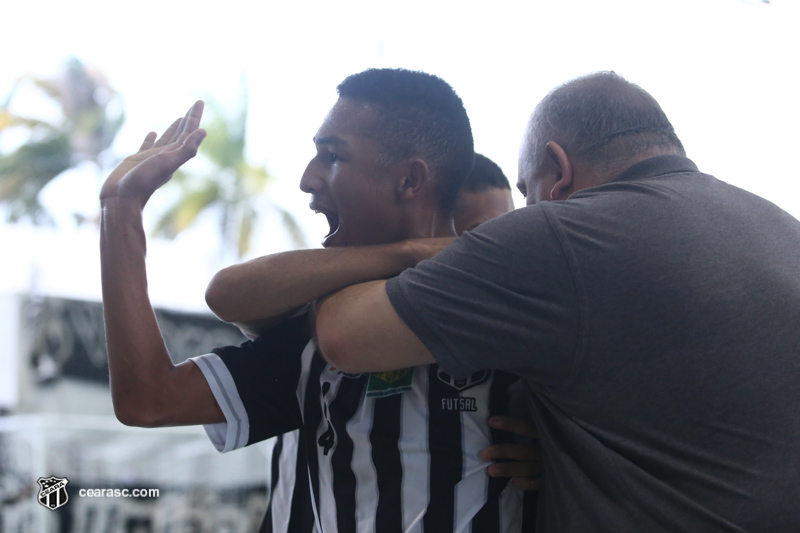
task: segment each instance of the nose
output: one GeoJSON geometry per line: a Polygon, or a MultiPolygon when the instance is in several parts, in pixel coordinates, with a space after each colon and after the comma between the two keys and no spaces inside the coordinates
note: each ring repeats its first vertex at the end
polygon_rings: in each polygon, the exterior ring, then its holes
{"type": "Polygon", "coordinates": [[[312,159],[308,164],[300,180],[300,189],[305,193],[315,193],[320,191],[323,186],[323,182],[318,173],[314,171],[314,160],[312,159]]]}

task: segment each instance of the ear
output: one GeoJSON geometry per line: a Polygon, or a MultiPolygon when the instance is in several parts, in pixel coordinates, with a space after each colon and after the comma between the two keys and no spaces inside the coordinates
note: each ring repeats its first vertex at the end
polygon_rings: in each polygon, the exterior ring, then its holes
{"type": "Polygon", "coordinates": [[[574,168],[568,156],[561,146],[554,141],[549,141],[546,146],[546,155],[556,165],[557,169],[556,181],[550,193],[550,200],[556,200],[566,199],[571,194],[574,180],[574,168]]]}
{"type": "Polygon", "coordinates": [[[399,179],[396,192],[399,198],[403,200],[409,200],[414,198],[420,194],[430,179],[430,172],[427,163],[420,159],[413,159],[410,163],[405,174],[399,179]]]}

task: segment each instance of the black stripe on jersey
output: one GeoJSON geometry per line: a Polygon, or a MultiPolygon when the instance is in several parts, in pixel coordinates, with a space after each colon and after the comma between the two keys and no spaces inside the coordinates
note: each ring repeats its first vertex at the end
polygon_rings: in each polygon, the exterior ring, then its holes
{"type": "Polygon", "coordinates": [[[446,410],[442,408],[443,399],[459,397],[459,391],[437,379],[438,365],[429,365],[429,386],[428,403],[429,413],[430,495],[428,507],[423,518],[423,527],[426,532],[433,533],[453,531],[454,527],[455,497],[455,486],[462,478],[462,441],[460,412],[456,410],[446,410]]]}
{"type": "MultiPolygon", "coordinates": [[[[500,519],[499,496],[508,484],[509,478],[489,478],[488,497],[487,502],[475,516],[473,520],[473,530],[488,533],[497,533],[500,529],[500,519]]],[[[495,371],[493,381],[491,385],[489,399],[489,416],[496,415],[508,415],[510,398],[508,392],[509,385],[518,379],[517,376],[495,371]]],[[[508,432],[490,428],[491,440],[493,444],[501,444],[510,443],[514,440],[512,434],[508,432]]]]}
{"type": "Polygon", "coordinates": [[[245,342],[241,347],[229,346],[211,350],[221,358],[233,378],[248,416],[250,429],[247,445],[299,428],[302,422],[300,408],[296,400],[296,391],[301,369],[301,355],[311,336],[308,332],[308,317],[304,315],[285,320],[279,327],[272,328],[254,341],[245,342]]]}
{"type": "Polygon", "coordinates": [[[346,425],[359,409],[364,392],[364,376],[353,379],[341,379],[336,396],[330,404],[329,415],[333,430],[335,446],[331,460],[331,466],[333,474],[333,492],[336,504],[338,533],[356,533],[356,479],[352,467],[354,445],[346,430],[346,425]]]}
{"type": "Polygon", "coordinates": [[[537,523],[537,515],[539,491],[526,491],[523,496],[523,512],[522,531],[535,531],[537,523]]]}
{"type": "Polygon", "coordinates": [[[378,503],[376,513],[376,531],[390,533],[401,532],[403,528],[402,511],[402,477],[403,473],[400,453],[398,445],[401,429],[401,415],[402,393],[374,399],[373,427],[370,436],[373,463],[376,469],[378,492],[378,503]]]}
{"type": "Polygon", "coordinates": [[[278,485],[280,473],[280,455],[283,448],[283,435],[278,435],[275,442],[272,453],[271,465],[270,496],[270,502],[264,519],[259,530],[259,533],[273,533],[274,530],[272,526],[273,520],[272,492],[277,485],[278,485]]]}
{"type": "MultiPolygon", "coordinates": [[[[315,525],[314,516],[311,499],[303,429],[301,427],[298,439],[298,444],[293,450],[290,445],[284,452],[295,455],[294,468],[295,472],[289,514],[289,521],[286,529],[276,530],[273,526],[273,513],[274,507],[272,498],[263,522],[258,533],[313,533],[315,525]]],[[[280,457],[284,451],[285,443],[284,435],[278,435],[272,453],[272,463],[271,483],[270,487],[273,492],[280,482],[284,482],[280,475],[282,462],[280,457]]],[[[278,509],[277,514],[286,513],[288,509],[278,509]]]]}
{"type": "Polygon", "coordinates": [[[323,358],[314,354],[311,361],[304,402],[304,421],[303,425],[305,432],[306,457],[308,464],[308,470],[314,502],[318,504],[320,491],[319,480],[319,466],[317,452],[316,432],[323,420],[323,415],[320,403],[321,391],[319,377],[327,364],[323,358]]]}
{"type": "Polygon", "coordinates": [[[297,456],[295,468],[295,485],[292,497],[290,519],[287,533],[311,533],[314,529],[315,522],[314,518],[313,505],[311,500],[308,470],[307,452],[304,446],[305,438],[304,429],[300,428],[298,437],[297,456]]]}

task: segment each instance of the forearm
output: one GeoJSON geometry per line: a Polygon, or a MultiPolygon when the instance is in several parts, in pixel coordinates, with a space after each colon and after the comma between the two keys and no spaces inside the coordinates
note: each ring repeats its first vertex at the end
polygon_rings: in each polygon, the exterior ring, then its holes
{"type": "Polygon", "coordinates": [[[146,243],[139,206],[130,200],[113,198],[104,200],[101,215],[101,263],[104,312],[112,396],[115,412],[120,421],[129,425],[150,426],[204,422],[201,406],[197,406],[198,419],[194,420],[193,415],[186,418],[176,418],[174,397],[192,392],[177,390],[182,378],[198,371],[191,362],[176,367],[171,361],[148,296],[145,263],[146,243]]]}
{"type": "Polygon", "coordinates": [[[400,369],[435,362],[432,355],[416,335],[410,330],[397,313],[386,295],[385,281],[374,281],[348,287],[317,303],[315,313],[315,330],[318,346],[324,358],[339,370],[352,373],[373,372],[400,369]]]}
{"type": "Polygon", "coordinates": [[[363,282],[388,278],[417,263],[424,253],[419,243],[406,241],[386,245],[292,251],[270,255],[224,269],[213,278],[206,292],[206,299],[209,306],[221,319],[244,327],[266,323],[268,319],[284,316],[310,302],[347,286],[363,282]]]}
{"type": "Polygon", "coordinates": [[[112,396],[117,417],[125,423],[136,423],[131,412],[138,408],[144,411],[142,403],[153,397],[151,391],[163,386],[162,380],[174,370],[154,315],[147,292],[147,283],[145,265],[146,242],[142,225],[141,209],[133,202],[114,198],[103,201],[101,216],[101,265],[104,312],[112,396]]]}

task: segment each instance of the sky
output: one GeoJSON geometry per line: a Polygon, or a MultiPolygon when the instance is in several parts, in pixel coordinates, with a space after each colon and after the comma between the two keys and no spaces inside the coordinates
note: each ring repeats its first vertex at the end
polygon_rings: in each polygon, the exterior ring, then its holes
{"type": "MultiPolygon", "coordinates": [[[[160,131],[199,98],[213,99],[233,109],[244,78],[249,88],[248,155],[254,163],[264,163],[279,180],[269,192],[271,199],[295,213],[315,246],[327,229],[324,219],[307,211],[308,197],[299,191],[297,183],[313,150],[312,137],[336,97],[335,86],[347,75],[371,67],[401,67],[428,71],[448,81],[462,97],[472,121],[476,150],[495,160],[514,183],[520,137],[531,110],[550,89],[575,76],[598,70],[614,70],[648,90],[661,103],[691,157],[703,171],[763,196],[800,218],[800,177],[793,161],[800,137],[799,73],[798,64],[800,8],[795,0],[565,0],[515,2],[421,1],[256,2],[233,0],[224,3],[145,0],[122,4],[89,0],[67,2],[17,2],[4,8],[5,27],[0,36],[0,99],[20,75],[53,76],[70,54],[105,73],[111,86],[122,94],[127,120],[112,149],[119,158],[135,151],[148,130],[160,131]]],[[[42,200],[61,220],[61,228],[40,230],[0,223],[0,245],[15,258],[3,263],[0,292],[40,293],[99,300],[99,264],[96,228],[70,224],[70,212],[96,213],[100,176],[90,168],[61,177],[43,192],[42,200]]],[[[182,309],[204,309],[203,291],[213,273],[231,259],[221,256],[211,220],[173,242],[151,241],[148,259],[151,296],[157,305],[182,309]]],[[[255,253],[271,253],[288,247],[276,218],[267,216],[263,222],[255,253]]],[[[43,102],[32,99],[19,102],[20,111],[48,114],[43,102]]],[[[159,205],[158,194],[145,214],[150,222],[159,205]]]]}

